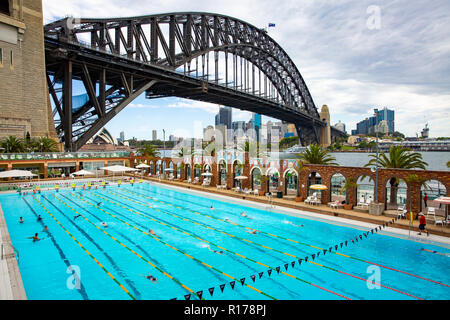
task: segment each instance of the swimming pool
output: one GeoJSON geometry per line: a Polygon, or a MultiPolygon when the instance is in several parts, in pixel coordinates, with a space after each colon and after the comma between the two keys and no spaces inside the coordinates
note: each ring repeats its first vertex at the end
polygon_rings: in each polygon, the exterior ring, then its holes
{"type": "Polygon", "coordinates": [[[171,299],[242,300],[278,299],[282,300],[411,299],[448,299],[450,295],[449,252],[448,247],[403,239],[383,232],[360,236],[368,230],[348,225],[330,223],[309,217],[294,217],[236,203],[227,202],[186,191],[175,190],[155,184],[143,183],[134,185],[110,186],[96,190],[65,190],[47,192],[37,195],[1,195],[0,199],[13,245],[19,253],[19,266],[28,299],[60,300],[91,299],[138,299],[167,300],[171,299]],[[44,240],[34,242],[28,238],[36,233],[44,240]],[[155,277],[157,281],[148,280],[147,275],[155,277]],[[25,223],[17,223],[21,216],[25,223]],[[48,232],[43,231],[44,226],[48,227],[48,232]],[[248,217],[240,216],[243,211],[248,217]]]}

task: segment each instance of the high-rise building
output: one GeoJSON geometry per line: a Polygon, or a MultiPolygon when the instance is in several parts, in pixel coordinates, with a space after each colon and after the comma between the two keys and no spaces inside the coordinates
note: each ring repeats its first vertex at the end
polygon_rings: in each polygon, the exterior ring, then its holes
{"type": "Polygon", "coordinates": [[[372,134],[376,134],[375,127],[383,121],[387,121],[386,122],[388,129],[388,133],[395,133],[395,112],[392,110],[390,110],[385,107],[381,110],[377,109],[374,109],[374,116],[365,119],[357,124],[357,129],[352,131],[352,135],[362,134],[363,135],[372,134]]]}
{"type": "Polygon", "coordinates": [[[152,133],[152,140],[155,141],[157,140],[157,130],[153,130],[152,133]]]}
{"type": "Polygon", "coordinates": [[[232,108],[230,107],[221,107],[218,114],[216,116],[215,121],[215,125],[223,125],[227,127],[227,129],[231,129],[232,127],[232,108]]]}
{"type": "Polygon", "coordinates": [[[346,132],[346,125],[339,120],[339,122],[333,126],[335,127],[335,128],[341,131],[346,132]]]}
{"type": "Polygon", "coordinates": [[[125,134],[122,130],[122,132],[120,132],[120,138],[119,138],[121,142],[124,142],[125,140],[125,134]]]}
{"type": "Polygon", "coordinates": [[[252,128],[254,131],[255,136],[256,134],[255,140],[259,142],[260,140],[260,132],[262,124],[261,115],[259,114],[254,113],[252,117],[252,128]]]}
{"type": "Polygon", "coordinates": [[[430,131],[428,124],[428,122],[425,126],[425,127],[421,132],[421,137],[425,139],[428,139],[429,137],[429,129],[430,131]]]}

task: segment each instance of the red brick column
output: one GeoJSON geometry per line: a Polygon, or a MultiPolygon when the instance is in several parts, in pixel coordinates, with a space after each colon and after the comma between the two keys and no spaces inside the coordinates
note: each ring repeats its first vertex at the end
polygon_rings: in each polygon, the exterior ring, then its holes
{"type": "Polygon", "coordinates": [[[233,165],[229,163],[227,163],[227,189],[232,189],[233,187],[233,175],[234,177],[233,169],[233,165]]]}
{"type": "Polygon", "coordinates": [[[210,177],[211,179],[210,187],[216,187],[218,182],[218,166],[216,162],[214,161],[211,166],[211,173],[214,175],[210,177]]]}
{"type": "Polygon", "coordinates": [[[250,189],[250,168],[249,153],[247,152],[245,152],[244,156],[243,175],[244,176],[248,177],[248,179],[242,180],[242,187],[243,189],[247,188],[250,189]]]}

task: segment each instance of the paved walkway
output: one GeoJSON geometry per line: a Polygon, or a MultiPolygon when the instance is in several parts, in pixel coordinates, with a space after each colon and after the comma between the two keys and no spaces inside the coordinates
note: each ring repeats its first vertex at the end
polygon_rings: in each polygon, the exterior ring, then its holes
{"type": "MultiPolygon", "coordinates": [[[[282,198],[273,198],[272,201],[273,205],[312,212],[321,214],[328,215],[380,225],[384,223],[392,220],[392,217],[384,216],[375,216],[367,213],[357,212],[353,210],[333,209],[325,205],[308,205],[303,202],[299,202],[282,198]]],[[[177,181],[161,180],[157,178],[147,177],[143,179],[186,188],[223,195],[235,198],[243,199],[268,204],[268,198],[264,196],[247,195],[230,190],[218,189],[215,187],[206,187],[177,181]]],[[[434,225],[434,222],[429,222],[426,227],[430,233],[439,236],[450,237],[450,227],[448,226],[434,225]]],[[[400,219],[390,226],[391,227],[407,230],[409,230],[409,219],[400,219]]],[[[413,223],[412,231],[413,231],[417,234],[419,231],[419,223],[416,219],[413,223]]]]}
{"type": "Polygon", "coordinates": [[[26,296],[22,281],[21,275],[19,269],[14,252],[14,250],[11,245],[11,242],[1,206],[0,204],[0,300],[26,300],[26,296]]]}

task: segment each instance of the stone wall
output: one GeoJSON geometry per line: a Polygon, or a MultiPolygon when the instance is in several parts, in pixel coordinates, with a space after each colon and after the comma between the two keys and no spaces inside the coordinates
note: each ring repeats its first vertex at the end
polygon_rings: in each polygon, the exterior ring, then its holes
{"type": "Polygon", "coordinates": [[[3,62],[0,68],[0,128],[0,137],[11,135],[23,136],[30,132],[31,137],[41,137],[46,136],[57,139],[49,99],[46,75],[42,6],[41,0],[12,0],[10,7],[11,15],[0,15],[0,34],[5,30],[11,31],[14,37],[0,38],[0,47],[3,53],[3,62]],[[20,129],[16,123],[20,123],[20,129]]]}

